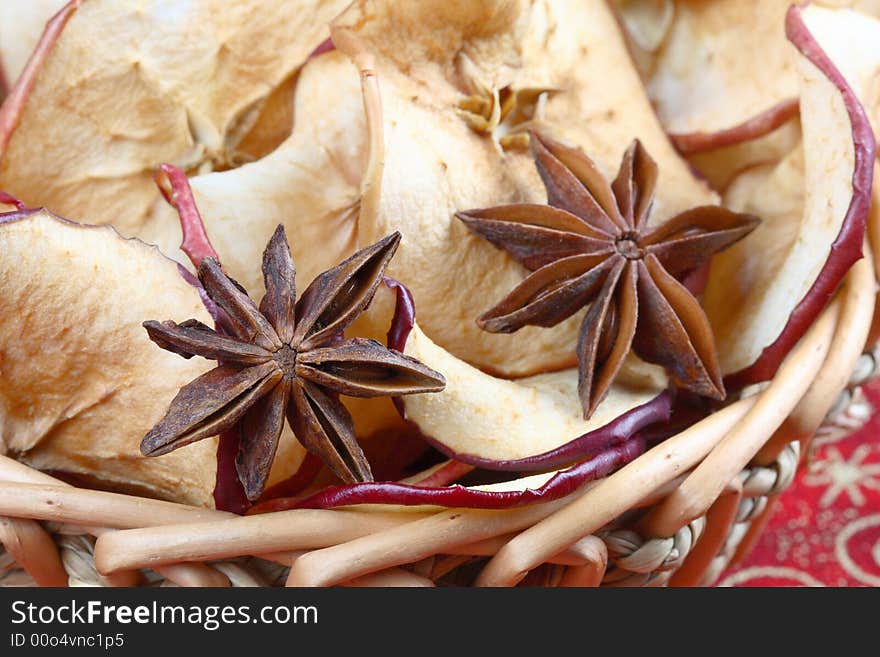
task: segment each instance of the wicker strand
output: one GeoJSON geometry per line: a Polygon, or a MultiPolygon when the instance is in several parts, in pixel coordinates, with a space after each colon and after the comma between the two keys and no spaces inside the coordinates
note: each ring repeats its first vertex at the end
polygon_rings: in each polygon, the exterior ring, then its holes
{"type": "MultiPolygon", "coordinates": [[[[706,525],[706,516],[700,516],[681,528],[672,537],[652,537],[647,539],[635,530],[627,528],[597,533],[607,546],[609,559],[613,565],[603,580],[604,586],[653,586],[666,584],[673,573],[679,568],[700,538],[706,525]]],[[[719,553],[710,564],[706,577],[716,576],[726,566],[752,521],[762,513],[769,497],[780,493],[793,481],[799,460],[799,441],[794,441],[787,445],[774,464],[768,467],[756,466],[744,469],[738,477],[744,495],[737,510],[735,522],[719,553]]]]}
{"type": "Polygon", "coordinates": [[[837,328],[837,320],[840,314],[841,301],[838,299],[830,304],[794,348],[780,367],[769,386],[760,394],[754,408],[719,444],[694,470],[681,486],[651,512],[646,522],[649,532],[659,536],[668,535],[693,518],[705,513],[727,484],[749,464],[767,442],[768,434],[775,432],[809,390],[811,383],[821,372],[837,328]]]}
{"type": "Polygon", "coordinates": [[[67,581],[67,575],[57,548],[50,534],[36,520],[0,516],[0,541],[9,556],[17,561],[18,565],[25,570],[39,586],[64,586],[67,581]]]}
{"type": "Polygon", "coordinates": [[[707,569],[701,581],[701,585],[709,585],[715,581],[729,564],[750,526],[766,509],[770,497],[780,494],[792,481],[796,474],[800,456],[800,442],[794,441],[786,446],[780,454],[775,463],[770,466],[754,466],[743,470],[739,477],[742,483],[744,495],[737,510],[736,519],[724,543],[707,569]]]}

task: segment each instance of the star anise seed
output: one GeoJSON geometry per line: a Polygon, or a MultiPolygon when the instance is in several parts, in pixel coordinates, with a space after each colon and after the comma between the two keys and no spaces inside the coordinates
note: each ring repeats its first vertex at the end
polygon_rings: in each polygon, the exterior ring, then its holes
{"type": "Polygon", "coordinates": [[[343,337],[343,332],[370,303],[401,237],[397,232],[355,254],[339,265],[319,275],[297,301],[295,287],[295,269],[283,227],[279,225],[265,250],[262,265],[266,292],[258,308],[239,284],[225,274],[216,260],[207,257],[199,263],[198,276],[207,294],[227,316],[232,335],[222,335],[195,319],[181,323],[148,321],[143,324],[150,338],[160,347],[188,358],[196,355],[218,361],[219,366],[184,386],[172,401],[166,414],[141,442],[142,454],[154,457],[237,427],[241,436],[236,468],[250,500],[257,500],[264,489],[286,417],[299,441],[345,482],[372,481],[371,469],[355,437],[352,418],[338,398],[338,394],[361,397],[392,396],[440,391],[446,386],[443,376],[414,359],[371,340],[343,337]]]}
{"type": "Polygon", "coordinates": [[[610,185],[586,153],[531,131],[530,142],[535,163],[547,191],[548,205],[512,204],[457,213],[470,230],[504,250],[532,272],[501,301],[477,320],[482,329],[497,333],[513,332],[527,325],[554,326],[587,306],[576,350],[579,363],[579,390],[585,418],[589,418],[607,394],[631,347],[643,360],[664,366],[676,385],[718,400],[725,396],[714,339],[707,317],[693,294],[676,278],[700,266],[713,255],[746,236],[760,223],[757,218],[716,206],[694,207],[651,229],[648,225],[659,170],[638,139],[625,152],[616,178],[610,185]]]}

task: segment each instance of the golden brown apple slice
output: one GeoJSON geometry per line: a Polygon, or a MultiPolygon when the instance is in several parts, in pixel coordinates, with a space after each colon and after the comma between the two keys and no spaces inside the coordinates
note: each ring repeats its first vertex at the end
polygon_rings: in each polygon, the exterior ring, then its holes
{"type": "Polygon", "coordinates": [[[15,121],[17,126],[0,161],[0,188],[15,194],[31,206],[43,205],[67,217],[115,225],[126,234],[136,234],[160,198],[151,177],[158,164],[168,162],[193,172],[227,167],[238,162],[237,146],[258,118],[265,99],[284,82],[328,35],[327,23],[347,4],[344,0],[264,0],[167,2],[163,0],[87,0],[74,12],[52,47],[46,46],[40,71],[15,121]]]}
{"type": "Polygon", "coordinates": [[[751,235],[715,259],[703,302],[716,334],[721,366],[732,386],[771,378],[786,354],[825,305],[852,263],[860,257],[870,199],[875,147],[872,129],[859,99],[880,70],[880,22],[852,10],[831,10],[812,6],[806,9],[793,7],[787,15],[786,25],[788,37],[801,54],[797,66],[803,135],[803,175],[799,175],[801,151],[795,150],[762,181],[754,180],[754,194],[745,201],[742,188],[735,203],[764,215],[766,221],[751,235]]]}
{"type": "Polygon", "coordinates": [[[62,220],[44,211],[21,211],[0,216],[0,342],[3,346],[0,391],[2,447],[17,458],[39,469],[72,473],[108,486],[198,505],[213,505],[216,441],[210,440],[166,457],[147,459],[139,454],[139,440],[162,415],[180,387],[212,367],[203,359],[185,360],[155,347],[147,338],[140,323],[151,318],[195,319],[211,322],[196,289],[181,277],[177,264],[140,241],[122,239],[112,228],[83,226],[62,220]]]}
{"type": "Polygon", "coordinates": [[[446,2],[405,0],[400,2],[378,1],[353,4],[334,24],[333,37],[338,47],[354,57],[372,56],[383,105],[384,168],[378,210],[360,218],[358,239],[365,243],[399,229],[404,238],[388,272],[412,288],[423,330],[436,343],[467,363],[503,376],[520,376],[573,366],[580,313],[551,329],[528,327],[508,336],[482,331],[474,321],[525,277],[526,270],[509,256],[468,231],[454,216],[456,211],[514,202],[546,202],[546,194],[529,153],[513,140],[504,151],[492,134],[474,129],[461,110],[476,105],[474,88],[515,94],[518,89],[552,89],[537,106],[534,120],[553,134],[584,149],[610,178],[630,140],[637,136],[659,164],[660,176],[652,220],[657,224],[688,207],[715,202],[715,197],[692,173],[670,145],[651,108],[611,11],[603,0],[563,0],[547,3],[489,1],[450,5],[446,2]]]}

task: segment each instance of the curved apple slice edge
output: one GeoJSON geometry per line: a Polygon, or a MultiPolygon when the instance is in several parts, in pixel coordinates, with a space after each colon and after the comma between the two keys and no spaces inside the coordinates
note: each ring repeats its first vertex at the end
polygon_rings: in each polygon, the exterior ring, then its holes
{"type": "Polygon", "coordinates": [[[403,397],[396,401],[401,414],[418,427],[426,441],[455,460],[486,469],[522,472],[554,469],[598,454],[623,443],[647,426],[668,420],[671,414],[673,397],[661,368],[640,363],[631,366],[626,383],[616,384],[589,421],[584,421],[576,392],[578,371],[572,370],[539,375],[516,381],[497,379],[459,360],[432,342],[415,324],[414,305],[408,290],[398,282],[386,277],[385,284],[397,294],[395,313],[388,334],[388,347],[404,352],[441,371],[448,380],[444,392],[403,397]]]}
{"type": "MultiPolygon", "coordinates": [[[[841,96],[847,114],[853,146],[853,161],[851,179],[852,195],[848,206],[840,222],[840,229],[830,247],[828,256],[812,284],[791,312],[779,334],[761,350],[751,364],[726,375],[725,384],[732,389],[771,378],[792,347],[802,336],[830,299],[845,274],[862,255],[861,250],[870,202],[874,159],[876,148],[872,128],[861,104],[852,88],[811,31],[805,16],[833,12],[832,10],[792,6],[786,17],[786,32],[789,39],[809,64],[815,67],[841,96]]],[[[802,117],[805,130],[805,146],[808,138],[811,116],[806,111],[802,117]]],[[[805,211],[809,211],[809,195],[816,191],[808,187],[805,211]]]]}
{"type": "Polygon", "coordinates": [[[682,155],[692,155],[731,146],[762,137],[774,131],[796,116],[799,110],[798,99],[792,98],[780,102],[769,108],[732,127],[714,132],[676,133],[669,133],[670,139],[682,155]]]}
{"type": "Polygon", "coordinates": [[[136,313],[145,302],[144,310],[152,315],[160,305],[179,317],[185,314],[205,319],[198,296],[176,275],[177,265],[140,240],[122,238],[114,228],[89,226],[64,219],[41,208],[26,208],[0,214],[0,230],[6,255],[15,256],[14,246],[40,266],[39,275],[27,277],[27,266],[20,258],[9,261],[4,282],[9,305],[16,303],[13,293],[35,298],[30,314],[13,313],[3,332],[29,336],[8,353],[4,363],[4,396],[9,412],[3,419],[5,445],[31,467],[69,472],[112,487],[197,505],[209,505],[213,472],[210,467],[214,448],[209,440],[188,452],[154,460],[141,458],[135,437],[163,412],[161,399],[173,396],[175,387],[205,370],[202,364],[169,357],[148,342],[135,340],[142,332],[136,313]],[[121,275],[129,282],[145,271],[149,270],[141,284],[146,293],[110,298],[115,310],[109,314],[92,314],[91,334],[81,332],[83,317],[101,298],[94,287],[111,282],[110,276],[121,275]],[[101,268],[82,265],[85,246],[109,258],[101,268]],[[81,303],[71,310],[65,294],[77,295],[82,287],[81,303]],[[33,405],[35,397],[41,397],[34,415],[14,410],[33,405]],[[77,385],[71,388],[65,377],[74,369],[78,373],[77,385]],[[150,284],[168,295],[160,300],[149,294],[150,284]],[[121,435],[115,428],[127,424],[134,435],[121,435]],[[49,341],[49,348],[38,348],[38,340],[49,341]],[[109,355],[107,361],[100,361],[103,348],[109,355]],[[73,352],[63,347],[74,343],[78,346],[73,352]],[[128,352],[118,347],[127,342],[128,352]]]}

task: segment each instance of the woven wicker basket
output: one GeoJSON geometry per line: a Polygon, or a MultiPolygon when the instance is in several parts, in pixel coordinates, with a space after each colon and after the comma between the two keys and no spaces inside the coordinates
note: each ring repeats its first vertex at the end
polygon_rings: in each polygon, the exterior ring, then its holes
{"type": "Polygon", "coordinates": [[[0,585],[126,585],[235,586],[294,585],[429,586],[436,584],[600,586],[710,585],[726,566],[745,555],[760,533],[775,498],[788,486],[817,432],[850,431],[870,414],[858,388],[877,371],[878,351],[864,350],[873,326],[876,274],[869,254],[852,268],[840,291],[789,356],[772,381],[743,392],[739,399],[656,446],[614,473],[560,500],[500,511],[422,508],[409,513],[374,506],[364,509],[282,511],[240,518],[221,512],[124,495],[73,488],[4,456],[0,461],[0,523],[0,585]]]}

